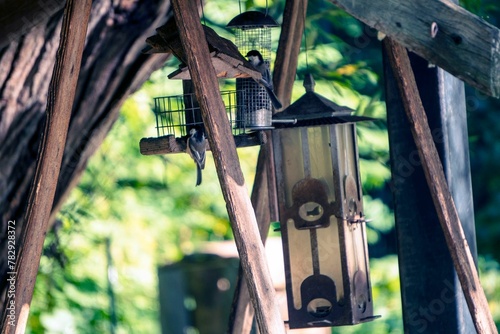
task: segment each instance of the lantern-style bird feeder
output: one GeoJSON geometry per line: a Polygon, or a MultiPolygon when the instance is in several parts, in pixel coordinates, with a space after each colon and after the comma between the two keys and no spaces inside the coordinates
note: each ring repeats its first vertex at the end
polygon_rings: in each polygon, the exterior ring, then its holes
{"type": "MultiPolygon", "coordinates": [[[[262,56],[264,62],[269,68],[271,59],[271,28],[279,26],[275,20],[270,16],[264,13],[256,11],[248,11],[240,14],[235,17],[228,23],[226,27],[232,29],[235,34],[235,43],[242,55],[247,55],[248,52],[254,50],[259,51],[262,56]]],[[[237,119],[241,119],[241,123],[246,125],[248,129],[260,130],[272,128],[272,105],[266,90],[253,79],[257,79],[253,77],[251,78],[236,78],[236,85],[238,105],[245,107],[237,115],[237,119]]]]}
{"type": "Polygon", "coordinates": [[[359,169],[355,122],[371,118],[351,116],[352,110],[339,106],[314,92],[314,82],[310,74],[305,80],[306,94],[282,112],[275,114],[273,118],[276,126],[273,137],[277,181],[280,222],[284,252],[289,321],[290,328],[350,325],[374,320],[369,272],[368,254],[359,169]]]}

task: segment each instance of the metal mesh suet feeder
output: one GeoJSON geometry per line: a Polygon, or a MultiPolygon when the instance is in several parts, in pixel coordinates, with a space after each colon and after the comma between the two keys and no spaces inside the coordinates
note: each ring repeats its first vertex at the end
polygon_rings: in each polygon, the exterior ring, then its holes
{"type": "MultiPolygon", "coordinates": [[[[264,13],[256,11],[249,11],[240,14],[235,17],[227,24],[227,28],[233,29],[235,36],[235,43],[242,55],[246,55],[250,51],[255,50],[259,51],[265,63],[269,67],[271,59],[271,28],[280,26],[272,17],[264,13]]],[[[265,89],[251,78],[237,78],[236,83],[238,105],[245,106],[245,109],[238,110],[237,119],[241,120],[241,124],[245,124],[246,128],[259,130],[272,128],[272,104],[265,89]]]]}
{"type": "Polygon", "coordinates": [[[249,11],[240,14],[235,17],[227,24],[226,28],[234,29],[235,37],[235,43],[241,54],[245,55],[248,52],[252,50],[259,50],[265,61],[270,61],[271,55],[271,28],[279,27],[279,24],[270,16],[264,13],[256,11],[249,11]]]}
{"type": "MultiPolygon", "coordinates": [[[[169,96],[158,97],[154,98],[154,111],[156,122],[157,137],[147,138],[142,138],[140,142],[140,148],[141,154],[146,155],[177,153],[185,152],[186,147],[186,139],[191,128],[205,128],[201,116],[201,111],[194,93],[189,93],[186,89],[184,94],[169,96]]],[[[237,147],[244,147],[260,145],[265,141],[265,136],[262,136],[260,132],[253,132],[247,133],[245,126],[236,116],[239,111],[246,107],[237,105],[237,93],[234,89],[229,91],[221,91],[221,97],[224,103],[236,146],[237,147]]],[[[187,79],[183,82],[187,85],[187,79]]]]}

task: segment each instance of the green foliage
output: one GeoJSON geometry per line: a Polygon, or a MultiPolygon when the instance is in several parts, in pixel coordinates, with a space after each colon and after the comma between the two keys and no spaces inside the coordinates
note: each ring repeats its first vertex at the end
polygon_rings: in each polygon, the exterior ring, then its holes
{"type": "Polygon", "coordinates": [[[459,2],[461,6],[465,7],[468,10],[479,16],[483,19],[492,24],[498,27],[500,20],[500,6],[498,5],[498,1],[494,0],[460,0],[459,2]]]}
{"type": "Polygon", "coordinates": [[[353,334],[373,333],[374,334],[403,334],[401,303],[399,293],[400,288],[399,283],[399,275],[397,267],[397,256],[388,256],[380,259],[374,259],[370,261],[370,271],[372,287],[372,295],[374,302],[374,315],[380,315],[381,318],[365,323],[353,326],[345,326],[332,329],[332,333],[353,334]]]}
{"type": "Polygon", "coordinates": [[[500,178],[497,171],[500,166],[500,148],[499,144],[500,136],[499,118],[497,112],[500,105],[499,101],[486,97],[475,91],[469,90],[468,100],[469,124],[469,131],[471,136],[470,145],[470,154],[472,174],[476,227],[476,233],[478,240],[478,249],[481,253],[493,255],[498,262],[500,258],[500,250],[497,242],[500,237],[500,228],[496,222],[500,217],[499,211],[500,199],[498,193],[500,178]]]}
{"type": "Polygon", "coordinates": [[[490,257],[480,257],[478,262],[481,284],[488,299],[489,308],[498,329],[500,329],[500,277],[498,273],[500,272],[500,264],[495,260],[490,257]]]}
{"type": "MultiPolygon", "coordinates": [[[[500,250],[497,243],[500,238],[500,228],[497,222],[500,217],[499,209],[500,203],[500,198],[498,190],[500,185],[500,178],[498,172],[500,165],[500,117],[498,113],[500,106],[499,100],[489,97],[474,89],[466,86],[466,102],[468,117],[470,153],[476,229],[477,242],[479,253],[493,256],[496,261],[500,261],[500,250]]],[[[460,3],[493,25],[500,26],[500,7],[498,1],[492,0],[467,0],[460,3]]]]}

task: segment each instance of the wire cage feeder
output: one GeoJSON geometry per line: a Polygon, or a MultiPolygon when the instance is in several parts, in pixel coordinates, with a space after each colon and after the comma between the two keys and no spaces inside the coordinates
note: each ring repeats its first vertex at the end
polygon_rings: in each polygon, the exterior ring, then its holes
{"type": "MultiPolygon", "coordinates": [[[[194,93],[187,93],[178,95],[157,97],[153,98],[154,106],[154,112],[156,120],[156,137],[148,138],[142,138],[140,142],[140,152],[144,155],[150,155],[176,153],[184,152],[186,148],[186,139],[189,133],[192,128],[204,128],[204,124],[201,116],[201,111],[194,93]]],[[[245,94],[239,93],[235,90],[230,91],[222,91],[221,96],[225,106],[226,112],[231,128],[236,147],[244,147],[260,145],[266,140],[266,136],[260,131],[248,131],[243,121],[237,118],[237,113],[246,107],[237,105],[237,94],[245,94]]]]}
{"type": "MultiPolygon", "coordinates": [[[[257,145],[261,144],[265,137],[256,130],[260,130],[272,128],[272,105],[265,89],[255,82],[262,74],[243,57],[249,50],[259,50],[268,65],[271,53],[271,36],[269,28],[278,26],[274,20],[265,14],[258,12],[247,12],[237,16],[228,24],[228,28],[235,28],[237,45],[230,41],[221,37],[211,28],[203,26],[214,68],[219,78],[236,78],[236,90],[221,91],[221,97],[224,103],[234,138],[238,147],[257,145]]],[[[172,52],[181,62],[179,69],[168,75],[169,79],[183,79],[184,94],[153,98],[156,123],[157,138],[144,138],[141,142],[141,153],[146,155],[182,152],[186,137],[191,129],[195,127],[204,127],[199,106],[192,85],[189,71],[176,26],[168,23],[156,30],[158,34],[147,39],[148,47],[144,52],[151,53],[172,52]]]]}
{"type": "MultiPolygon", "coordinates": [[[[156,119],[156,128],[158,137],[168,136],[183,137],[189,134],[190,129],[196,127],[203,127],[203,122],[201,116],[201,112],[194,93],[188,93],[180,95],[159,97],[154,98],[154,111],[156,119]]],[[[247,132],[243,121],[237,119],[236,115],[238,110],[244,110],[246,106],[237,106],[237,92],[233,90],[231,91],[222,91],[221,94],[232,130],[233,136],[243,135],[247,132]]]]}
{"type": "MultiPolygon", "coordinates": [[[[241,54],[245,55],[252,50],[256,50],[260,52],[265,62],[269,68],[271,57],[271,28],[279,26],[273,18],[266,14],[256,11],[250,11],[239,14],[235,17],[225,27],[233,29],[235,36],[235,43],[241,54]]],[[[236,85],[238,105],[246,107],[242,110],[238,110],[237,117],[246,128],[260,130],[272,128],[272,105],[265,88],[260,85],[251,78],[236,78],[236,85]]]]}

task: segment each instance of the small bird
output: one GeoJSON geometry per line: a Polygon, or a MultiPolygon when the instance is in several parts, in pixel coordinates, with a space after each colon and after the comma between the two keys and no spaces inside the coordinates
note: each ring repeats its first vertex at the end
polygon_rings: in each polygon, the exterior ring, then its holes
{"type": "Polygon", "coordinates": [[[275,109],[281,109],[282,105],[276,96],[273,89],[273,84],[268,64],[264,61],[262,56],[260,52],[256,50],[250,50],[246,56],[251,64],[262,74],[262,79],[256,81],[264,87],[275,109]]]}
{"type": "Polygon", "coordinates": [[[197,177],[196,186],[200,185],[202,181],[202,171],[205,167],[206,151],[206,140],[203,129],[198,128],[192,128],[190,131],[190,136],[187,140],[187,152],[195,162],[197,166],[197,177]]]}

